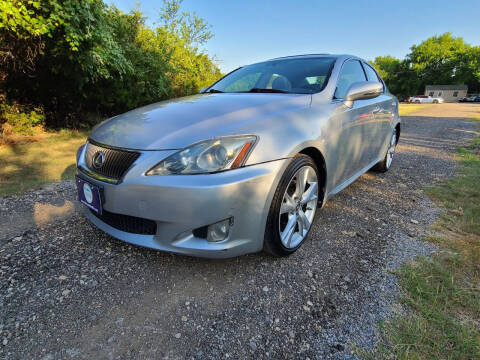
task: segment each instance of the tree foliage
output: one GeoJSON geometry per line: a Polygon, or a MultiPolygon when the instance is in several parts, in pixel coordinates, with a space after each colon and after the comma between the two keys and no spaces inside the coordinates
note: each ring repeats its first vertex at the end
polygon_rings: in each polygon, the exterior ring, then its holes
{"type": "Polygon", "coordinates": [[[160,14],[161,19],[164,23],[165,26],[170,32],[183,40],[188,44],[196,45],[203,44],[214,36],[210,31],[210,26],[203,18],[198,17],[196,13],[182,12],[180,11],[183,0],[164,0],[164,7],[160,14]]]}
{"type": "Polygon", "coordinates": [[[415,71],[410,66],[409,62],[400,60],[390,56],[376,57],[374,64],[387,85],[387,86],[391,92],[398,95],[402,95],[416,93],[420,85],[420,82],[415,71]]]}
{"type": "Polygon", "coordinates": [[[434,36],[429,38],[417,45],[410,47],[411,52],[402,60],[387,56],[375,58],[374,64],[384,79],[392,93],[402,96],[408,96],[423,92],[426,85],[452,85],[467,84],[470,92],[480,92],[480,46],[472,46],[464,41],[462,37],[453,37],[449,32],[438,36],[434,36]]]}
{"type": "Polygon", "coordinates": [[[193,94],[222,75],[212,59],[197,48],[213,36],[207,23],[196,15],[181,10],[181,0],[166,0],[160,16],[164,24],[156,28],[148,27],[139,10],[126,14],[100,0],[0,0],[0,91],[4,92],[9,100],[43,107],[47,115],[47,125],[58,127],[82,125],[88,119],[119,113],[138,106],[172,97],[193,94]]]}

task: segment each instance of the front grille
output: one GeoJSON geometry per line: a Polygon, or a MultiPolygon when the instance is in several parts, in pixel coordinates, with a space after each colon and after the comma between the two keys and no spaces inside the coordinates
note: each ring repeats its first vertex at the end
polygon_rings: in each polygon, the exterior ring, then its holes
{"type": "Polygon", "coordinates": [[[120,150],[103,147],[88,142],[86,147],[85,158],[85,162],[88,168],[92,171],[105,177],[116,180],[120,180],[133,163],[140,155],[140,153],[131,151],[120,150]],[[94,156],[103,151],[104,159],[103,164],[98,167],[94,167],[94,156]]]}
{"type": "Polygon", "coordinates": [[[100,215],[95,212],[91,210],[89,211],[98,218],[105,223],[121,231],[135,234],[148,235],[155,235],[157,228],[156,222],[148,219],[141,218],[125,215],[113,213],[103,210],[102,215],[100,215]]]}

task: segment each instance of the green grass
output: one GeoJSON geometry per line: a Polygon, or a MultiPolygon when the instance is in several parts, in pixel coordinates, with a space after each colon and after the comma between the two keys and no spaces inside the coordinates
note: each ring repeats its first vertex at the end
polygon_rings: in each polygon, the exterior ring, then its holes
{"type": "Polygon", "coordinates": [[[428,259],[422,258],[403,266],[397,274],[405,293],[402,300],[411,310],[406,317],[399,316],[383,325],[383,334],[386,342],[380,346],[379,352],[373,358],[422,359],[480,359],[480,139],[478,138],[467,148],[459,149],[458,156],[459,166],[457,176],[440,184],[426,189],[428,195],[445,209],[443,214],[433,227],[436,234],[425,239],[435,243],[442,249],[437,254],[428,259]]]}
{"type": "Polygon", "coordinates": [[[432,187],[427,189],[427,193],[432,197],[440,202],[448,210],[442,215],[443,225],[448,228],[451,227],[457,227],[464,231],[469,233],[480,234],[480,139],[476,139],[474,143],[470,147],[459,149],[459,156],[462,164],[459,170],[458,176],[446,182],[440,186],[432,187]]]}
{"type": "MultiPolygon", "coordinates": [[[[478,328],[480,305],[478,283],[478,259],[472,259],[473,251],[469,255],[462,253],[442,253],[429,259],[419,259],[414,263],[406,265],[399,272],[400,282],[406,293],[403,302],[409,306],[412,312],[406,317],[398,317],[384,325],[385,335],[388,345],[381,349],[382,355],[393,354],[399,359],[476,359],[480,354],[480,334],[478,328]]],[[[445,245],[444,239],[429,239],[439,241],[439,245],[445,245]]],[[[476,249],[479,250],[477,237],[476,249]]]]}
{"type": "Polygon", "coordinates": [[[72,179],[75,172],[75,159],[76,151],[81,144],[85,142],[86,136],[85,132],[67,131],[63,130],[55,134],[52,134],[45,139],[35,142],[23,144],[0,146],[0,196],[21,192],[31,188],[37,187],[43,184],[64,179],[72,179]]]}
{"type": "Polygon", "coordinates": [[[405,116],[423,109],[432,106],[432,104],[415,104],[401,103],[399,106],[399,115],[401,116],[405,116]]]}

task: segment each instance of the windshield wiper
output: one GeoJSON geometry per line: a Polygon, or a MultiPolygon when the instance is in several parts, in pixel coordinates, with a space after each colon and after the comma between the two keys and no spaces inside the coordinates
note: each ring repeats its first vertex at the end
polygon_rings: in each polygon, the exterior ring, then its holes
{"type": "Polygon", "coordinates": [[[248,92],[259,93],[289,93],[288,91],[280,90],[281,89],[276,89],[258,88],[253,88],[248,91],[248,92]]]}
{"type": "MultiPolygon", "coordinates": [[[[290,93],[290,92],[278,89],[257,88],[256,88],[253,88],[247,91],[239,91],[242,92],[261,93],[290,93]]],[[[220,90],[214,89],[213,88],[209,90],[204,93],[223,93],[225,92],[220,90]]]]}

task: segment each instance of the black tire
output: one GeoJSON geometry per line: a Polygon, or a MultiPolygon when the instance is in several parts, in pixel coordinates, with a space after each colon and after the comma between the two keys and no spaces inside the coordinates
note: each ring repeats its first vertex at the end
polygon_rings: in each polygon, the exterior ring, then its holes
{"type": "Polygon", "coordinates": [[[418,104],[420,103],[420,100],[415,100],[414,102],[418,104]]]}
{"type": "MultiPolygon", "coordinates": [[[[280,214],[280,209],[285,192],[291,181],[299,169],[305,166],[309,166],[314,169],[318,180],[319,185],[321,181],[320,175],[314,161],[309,156],[302,154],[297,154],[292,160],[285,171],[277,187],[270,207],[265,230],[263,250],[269,254],[278,257],[282,257],[290,255],[296,251],[306,240],[313,225],[314,218],[311,225],[302,241],[295,248],[288,248],[283,245],[280,236],[279,220],[280,214]]],[[[322,193],[321,189],[318,189],[318,194],[322,193]]]]}
{"type": "Polygon", "coordinates": [[[439,103],[438,100],[433,100],[434,105],[435,104],[438,104],[439,103]]]}
{"type": "MultiPolygon", "coordinates": [[[[372,169],[373,171],[382,172],[387,172],[391,166],[392,160],[388,160],[390,146],[388,150],[387,148],[387,151],[383,160],[376,164],[372,169]]],[[[396,147],[397,143],[396,129],[394,129],[392,134],[391,136],[395,137],[395,143],[394,148],[396,147]]],[[[393,153],[392,156],[393,158],[393,153]]]]}

